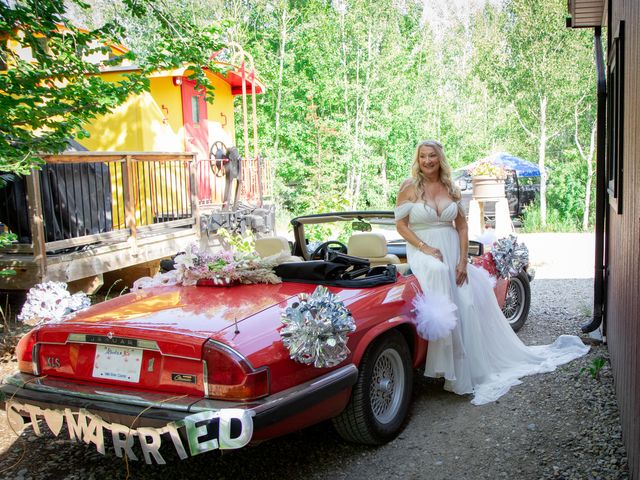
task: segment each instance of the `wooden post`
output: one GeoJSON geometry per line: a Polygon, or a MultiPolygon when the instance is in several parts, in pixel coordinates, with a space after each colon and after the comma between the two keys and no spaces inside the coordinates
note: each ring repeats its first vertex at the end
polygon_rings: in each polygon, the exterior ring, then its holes
{"type": "Polygon", "coordinates": [[[197,163],[195,153],[194,153],[188,163],[190,176],[189,174],[190,183],[191,201],[192,217],[194,220],[194,226],[196,237],[200,238],[201,229],[200,222],[198,186],[197,163]]]}
{"type": "Polygon", "coordinates": [[[137,234],[137,226],[135,212],[134,177],[133,167],[135,160],[131,155],[126,155],[122,173],[125,220],[126,225],[130,232],[129,241],[134,245],[136,244],[137,234]]]}
{"type": "Polygon", "coordinates": [[[40,179],[40,170],[32,167],[31,173],[26,179],[26,184],[28,199],[28,207],[33,248],[33,256],[38,269],[38,280],[34,283],[39,283],[45,280],[47,267],[44,224],[42,203],[40,179]]]}

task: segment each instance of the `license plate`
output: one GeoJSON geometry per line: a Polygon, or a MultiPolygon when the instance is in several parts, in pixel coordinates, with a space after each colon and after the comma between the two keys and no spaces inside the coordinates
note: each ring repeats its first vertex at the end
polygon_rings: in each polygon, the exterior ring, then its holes
{"type": "Polygon", "coordinates": [[[92,376],[95,378],[101,378],[135,383],[139,382],[142,360],[142,350],[138,349],[123,347],[118,347],[107,345],[96,345],[96,349],[92,376]]]}

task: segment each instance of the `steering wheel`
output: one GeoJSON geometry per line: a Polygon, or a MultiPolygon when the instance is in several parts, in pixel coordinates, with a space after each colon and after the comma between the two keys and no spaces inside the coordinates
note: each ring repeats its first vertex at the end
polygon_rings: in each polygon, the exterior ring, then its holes
{"type": "Polygon", "coordinates": [[[332,240],[321,243],[310,255],[310,260],[316,260],[318,259],[328,261],[329,250],[335,250],[343,254],[347,254],[347,246],[343,243],[339,241],[335,240],[332,240]],[[336,249],[330,248],[331,245],[336,245],[339,247],[336,249]]]}
{"type": "Polygon", "coordinates": [[[225,172],[225,166],[229,161],[228,154],[228,150],[225,144],[221,141],[215,141],[211,146],[209,154],[211,159],[216,161],[210,163],[211,169],[216,177],[220,177],[224,176],[225,172]]]}

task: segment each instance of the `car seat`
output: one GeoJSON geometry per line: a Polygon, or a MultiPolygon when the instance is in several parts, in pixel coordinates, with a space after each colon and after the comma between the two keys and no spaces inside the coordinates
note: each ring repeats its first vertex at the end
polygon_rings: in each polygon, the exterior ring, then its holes
{"type": "Polygon", "coordinates": [[[297,256],[293,256],[288,242],[286,238],[279,236],[274,236],[272,237],[264,237],[255,240],[255,248],[260,257],[264,258],[277,256],[276,261],[277,263],[300,262],[304,260],[297,256]]]}
{"type": "Polygon", "coordinates": [[[401,262],[398,256],[388,253],[386,238],[382,234],[378,233],[366,232],[368,233],[358,233],[351,236],[348,241],[347,250],[348,255],[356,256],[365,258],[369,260],[371,267],[382,265],[394,264],[400,273],[406,274],[408,270],[408,265],[401,262]]]}

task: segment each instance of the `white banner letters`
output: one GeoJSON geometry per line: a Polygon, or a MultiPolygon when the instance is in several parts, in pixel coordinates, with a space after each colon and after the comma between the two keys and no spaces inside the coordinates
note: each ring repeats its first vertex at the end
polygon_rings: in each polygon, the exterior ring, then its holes
{"type": "Polygon", "coordinates": [[[118,458],[125,455],[131,460],[138,460],[133,449],[136,437],[146,463],[166,464],[165,460],[159,452],[163,439],[170,439],[180,459],[189,457],[179,433],[179,428],[184,428],[190,454],[194,455],[216,449],[235,449],[243,447],[249,443],[253,434],[253,425],[252,412],[240,409],[223,409],[216,411],[205,411],[186,416],[181,420],[169,423],[162,428],[142,427],[135,429],[119,424],[107,422],[83,408],[77,411],[67,408],[63,410],[43,409],[37,406],[8,400],[6,407],[7,417],[10,424],[16,431],[21,431],[26,425],[23,417],[28,416],[35,434],[41,436],[39,421],[43,419],[53,434],[57,437],[66,423],[70,440],[82,441],[88,444],[93,443],[101,454],[105,454],[104,429],[111,432],[114,452],[118,458]],[[239,426],[239,434],[235,437],[231,438],[232,424],[239,426]]]}

